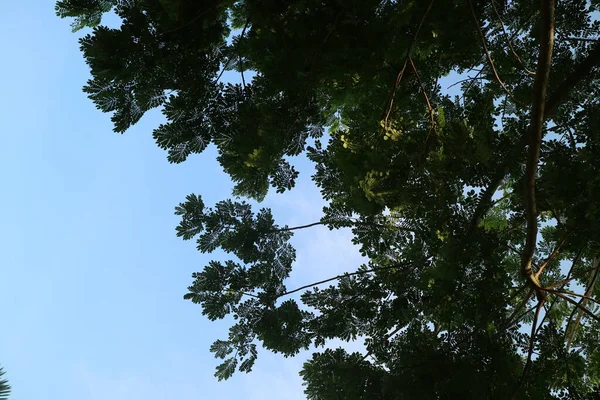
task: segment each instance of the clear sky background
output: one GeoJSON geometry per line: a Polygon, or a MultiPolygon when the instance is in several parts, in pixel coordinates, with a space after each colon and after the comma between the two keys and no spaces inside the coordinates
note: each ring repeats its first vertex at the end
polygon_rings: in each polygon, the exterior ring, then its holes
{"type": "MultiPolygon", "coordinates": [[[[0,80],[3,92],[0,98],[0,319],[0,361],[13,388],[12,400],[89,400],[240,399],[304,399],[299,371],[307,353],[290,360],[261,350],[253,374],[237,374],[227,382],[219,382],[212,376],[217,362],[208,349],[213,340],[226,337],[229,320],[214,324],[204,319],[200,307],[182,299],[194,271],[200,270],[211,257],[196,252],[194,242],[185,242],[175,236],[176,217],[172,209],[191,192],[202,193],[208,205],[229,197],[232,185],[215,160],[213,148],[179,165],[168,164],[165,153],[156,146],[150,133],[163,119],[159,112],[151,113],[124,135],[114,134],[108,115],[99,112],[81,90],[89,75],[76,39],[84,33],[72,34],[68,21],[54,16],[54,0],[4,1],[0,13],[0,80]]],[[[294,240],[299,256],[288,287],[294,287],[356,269],[361,261],[348,232],[332,233],[321,227],[297,234],[294,240]]],[[[270,195],[266,201],[280,224],[298,225],[319,220],[323,201],[310,181],[310,165],[300,160],[301,178],[297,189],[285,195],[270,195]]]]}

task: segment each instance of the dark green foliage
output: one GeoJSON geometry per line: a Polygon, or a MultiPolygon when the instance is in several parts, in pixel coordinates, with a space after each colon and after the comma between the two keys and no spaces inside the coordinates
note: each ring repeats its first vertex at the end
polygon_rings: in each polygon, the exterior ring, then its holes
{"type": "Polygon", "coordinates": [[[8,380],[4,379],[1,379],[2,377],[5,373],[5,371],[0,366],[0,400],[7,400],[10,393],[11,389],[10,385],[8,384],[8,380]]]}
{"type": "Polygon", "coordinates": [[[227,340],[216,340],[210,350],[222,361],[215,376],[225,380],[237,370],[249,373],[256,359],[258,346],[292,357],[303,349],[326,347],[333,340],[364,342],[366,355],[327,348],[315,352],[302,371],[308,399],[595,399],[600,386],[599,314],[600,202],[600,29],[598,1],[559,1],[555,13],[555,36],[546,97],[536,101],[544,84],[537,60],[546,36],[540,6],[547,10],[551,2],[462,0],[436,1],[326,0],[268,0],[222,1],[162,0],[108,1],[58,1],[57,14],[75,18],[73,28],[94,27],[80,42],[93,76],[84,89],[102,112],[111,112],[116,132],[124,132],[149,109],[161,106],[166,119],[152,134],[171,162],[178,163],[214,144],[219,162],[235,183],[233,196],[262,200],[271,186],[279,194],[293,188],[298,174],[289,159],[304,153],[315,166],[313,179],[327,202],[321,221],[298,227],[279,227],[268,209],[253,212],[248,202],[225,200],[208,209],[198,195],[190,195],[175,211],[182,218],[176,233],[185,240],[195,239],[200,252],[225,251],[232,260],[211,262],[194,275],[185,298],[201,305],[208,319],[234,318],[227,340]],[[348,227],[367,262],[340,275],[292,291],[284,286],[297,256],[289,241],[295,230],[321,224],[332,230],[348,227]],[[539,285],[522,269],[527,233],[532,232],[528,179],[534,177],[538,234],[531,264],[539,285]],[[526,168],[531,142],[532,112],[541,108],[546,100],[538,166],[526,168]],[[120,29],[98,26],[103,12],[113,9],[123,19],[120,29]],[[451,72],[468,75],[450,94],[441,79],[451,72]],[[220,82],[224,70],[238,72],[241,84],[220,82]]]}
{"type": "Polygon", "coordinates": [[[103,14],[109,11],[117,4],[118,0],[67,0],[63,1],[57,1],[55,9],[58,16],[63,18],[68,17],[75,17],[72,26],[74,32],[86,27],[93,27],[98,25],[101,21],[103,14]]]}

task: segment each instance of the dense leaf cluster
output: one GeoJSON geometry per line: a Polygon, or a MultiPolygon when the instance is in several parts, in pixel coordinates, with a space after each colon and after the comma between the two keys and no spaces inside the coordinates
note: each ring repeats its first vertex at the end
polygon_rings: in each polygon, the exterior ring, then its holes
{"type": "Polygon", "coordinates": [[[56,3],[59,16],[76,18],[72,28],[94,27],[80,42],[92,76],[84,89],[102,112],[111,112],[116,132],[124,132],[150,108],[161,107],[167,121],[154,131],[154,137],[171,162],[181,162],[212,144],[218,148],[218,161],[235,182],[234,196],[262,200],[271,186],[279,193],[292,189],[298,174],[288,159],[305,152],[316,167],[313,179],[328,203],[320,222],[294,228],[277,226],[268,208],[254,213],[248,203],[228,200],[206,208],[200,196],[190,195],[175,211],[182,218],[176,232],[185,239],[195,238],[202,253],[220,249],[232,255],[230,262],[213,261],[195,275],[186,298],[200,304],[210,320],[234,316],[228,339],[216,341],[211,349],[224,362],[216,369],[219,380],[230,377],[236,369],[249,372],[257,357],[257,344],[288,356],[335,339],[365,341],[366,355],[327,348],[315,353],[302,370],[308,399],[453,399],[458,398],[597,399],[600,383],[599,313],[600,205],[600,3],[596,0],[544,1],[448,0],[325,0],[228,0],[70,0],[56,3]],[[289,240],[294,230],[318,224],[334,229],[349,228],[368,263],[343,275],[302,288],[299,300],[284,286],[296,257],[289,240]],[[111,9],[122,19],[122,25],[115,30],[100,25],[101,15],[111,9]],[[224,69],[239,72],[241,84],[221,83],[224,69]],[[450,92],[439,81],[450,74],[462,82],[450,92]]]}

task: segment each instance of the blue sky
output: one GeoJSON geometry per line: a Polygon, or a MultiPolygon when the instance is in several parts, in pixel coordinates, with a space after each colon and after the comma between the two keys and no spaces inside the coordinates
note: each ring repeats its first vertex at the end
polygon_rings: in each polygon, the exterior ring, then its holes
{"type": "MultiPolygon", "coordinates": [[[[152,130],[163,120],[159,112],[151,113],[124,135],[113,134],[109,116],[98,111],[80,90],[89,75],[69,23],[54,16],[54,1],[6,1],[0,14],[0,72],[4,91],[0,99],[1,134],[0,157],[0,307],[3,323],[0,332],[0,361],[13,387],[13,400],[135,400],[213,398],[236,399],[243,395],[246,400],[272,398],[303,399],[299,371],[307,353],[291,360],[261,351],[253,374],[236,374],[230,381],[220,383],[212,376],[216,362],[207,349],[214,339],[225,337],[229,322],[211,323],[202,317],[201,308],[182,299],[193,272],[201,269],[210,258],[197,252],[192,242],[183,242],[175,236],[173,208],[191,192],[202,193],[208,204],[229,197],[232,185],[214,159],[213,149],[180,165],[171,165],[151,137],[152,130]]],[[[308,232],[301,232],[293,239],[300,255],[289,288],[355,269],[361,261],[346,232],[333,234],[320,227],[308,232]]],[[[287,195],[268,196],[265,205],[272,207],[278,222],[292,225],[313,222],[320,218],[321,198],[310,182],[306,161],[299,162],[303,173],[297,189],[287,195]]]]}

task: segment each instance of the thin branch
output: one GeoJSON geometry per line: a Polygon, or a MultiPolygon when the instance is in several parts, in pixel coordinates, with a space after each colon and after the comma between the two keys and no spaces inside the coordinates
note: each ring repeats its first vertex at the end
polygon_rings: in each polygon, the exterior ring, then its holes
{"type": "MultiPolygon", "coordinates": [[[[289,231],[298,230],[320,225],[325,225],[335,221],[327,220],[322,220],[316,222],[304,225],[292,227],[281,228],[272,230],[265,232],[267,234],[272,233],[289,231]]],[[[364,222],[351,218],[351,223],[348,224],[351,226],[368,226],[387,227],[384,224],[375,222],[364,222]]],[[[394,230],[415,233],[419,232],[416,230],[400,226],[391,226],[394,230]]],[[[399,217],[387,216],[386,219],[400,219],[399,217]]]]}
{"type": "Polygon", "coordinates": [[[569,41],[575,41],[592,42],[598,42],[600,39],[596,38],[591,38],[573,37],[563,37],[565,38],[561,38],[561,39],[569,41]]]}
{"type": "Polygon", "coordinates": [[[177,27],[162,33],[163,35],[171,33],[185,28],[189,26],[195,22],[200,18],[208,13],[218,6],[219,2],[217,2],[210,7],[199,14],[183,25],[177,27]]]}
{"type": "MultiPolygon", "coordinates": [[[[584,294],[585,295],[577,295],[581,297],[581,298],[578,304],[583,307],[585,306],[585,300],[590,300],[600,305],[600,302],[590,297],[589,297],[593,291],[594,286],[597,280],[600,269],[599,259],[595,256],[593,263],[595,270],[588,283],[588,286],[584,294]]],[[[583,311],[580,309],[576,319],[574,325],[568,338],[566,346],[566,351],[568,351],[571,345],[573,339],[579,326],[581,319],[583,315],[583,311]]],[[[569,318],[565,332],[565,336],[566,336],[576,309],[574,309],[569,318]]],[[[576,295],[577,294],[568,293],[572,295],[576,295]]]]}
{"type": "Polygon", "coordinates": [[[238,56],[240,67],[240,71],[243,88],[245,89],[246,85],[244,73],[243,60],[243,58],[240,51],[241,44],[240,44],[242,40],[248,25],[249,20],[248,20],[245,25],[241,34],[240,37],[237,48],[238,52],[238,56]]]}
{"type": "Polygon", "coordinates": [[[600,40],[595,46],[590,52],[586,58],[579,64],[575,68],[572,72],[558,87],[551,95],[546,103],[546,106],[544,112],[545,118],[554,115],[557,107],[568,94],[574,86],[587,76],[594,67],[600,63],[600,40]]]}
{"type": "Polygon", "coordinates": [[[498,174],[489,184],[483,194],[480,201],[477,206],[475,211],[472,217],[469,229],[466,236],[469,236],[479,224],[483,216],[492,205],[492,198],[498,189],[502,182],[504,178],[504,174],[498,174]]]}
{"type": "Polygon", "coordinates": [[[518,249],[508,243],[502,243],[503,245],[514,252],[514,253],[519,254],[521,253],[518,249]]]}
{"type": "Polygon", "coordinates": [[[351,273],[346,273],[330,278],[299,287],[290,291],[288,291],[278,296],[280,297],[292,294],[302,290],[310,288],[326,283],[340,279],[346,277],[365,274],[380,271],[391,269],[398,268],[402,266],[408,266],[412,265],[414,270],[414,267],[417,265],[413,263],[405,263],[407,264],[396,265],[371,269],[367,270],[358,271],[351,273]]]}
{"type": "Polygon", "coordinates": [[[486,42],[485,36],[482,31],[479,24],[479,20],[478,20],[471,0],[468,1],[471,11],[473,17],[481,40],[483,48],[489,64],[497,81],[508,95],[512,98],[515,103],[520,103],[508,89],[499,76],[494,63],[489,52],[486,42]]]}
{"type": "MultiPolygon", "coordinates": [[[[580,302],[589,301],[590,301],[600,305],[600,300],[590,297],[588,291],[592,291],[589,289],[593,289],[593,283],[592,286],[587,288],[589,290],[586,290],[586,294],[581,294],[569,291],[560,290],[556,290],[550,289],[545,291],[552,293],[561,293],[561,294],[573,296],[581,298],[580,302]]],[[[596,283],[595,282],[596,275],[592,280],[592,282],[596,283]]]]}
{"type": "Polygon", "coordinates": [[[523,372],[519,381],[513,392],[512,398],[515,399],[517,393],[519,389],[522,385],[530,368],[532,359],[532,355],[534,350],[536,333],[536,329],[541,309],[545,303],[545,299],[541,299],[538,303],[536,307],[536,311],[534,319],[532,325],[529,347],[528,352],[527,361],[523,370],[523,372]]]}
{"type": "Polygon", "coordinates": [[[563,285],[573,280],[582,278],[590,272],[594,271],[596,269],[594,268],[590,268],[577,275],[567,279],[560,281],[548,286],[546,286],[542,288],[543,290],[554,289],[555,287],[563,285]]]}
{"type": "MultiPolygon", "coordinates": [[[[383,340],[389,340],[392,336],[400,331],[405,326],[399,326],[393,331],[386,335],[385,339],[383,340]]],[[[372,355],[372,351],[368,351],[362,359],[363,362],[366,358],[367,358],[372,355]]]]}
{"type": "Polygon", "coordinates": [[[405,71],[406,67],[414,49],[418,35],[423,24],[426,18],[430,11],[435,0],[431,0],[413,36],[406,55],[404,63],[396,78],[394,86],[390,94],[390,97],[388,103],[388,109],[385,115],[384,122],[384,126],[387,126],[390,114],[391,114],[395,97],[395,94],[400,84],[405,71]]]}
{"type": "Polygon", "coordinates": [[[535,73],[527,68],[522,60],[513,48],[511,39],[507,32],[506,32],[504,23],[497,9],[495,0],[492,0],[491,2],[495,13],[500,23],[501,28],[503,32],[506,37],[509,48],[512,53],[522,67],[527,73],[531,75],[535,75],[535,73]]]}
{"type": "Polygon", "coordinates": [[[543,0],[542,5],[542,30],[536,76],[534,86],[534,97],[531,115],[531,121],[528,134],[528,153],[525,174],[525,193],[524,200],[526,212],[527,226],[526,242],[522,256],[521,271],[523,275],[535,289],[538,300],[544,299],[544,293],[540,288],[540,283],[532,269],[533,257],[535,250],[538,230],[537,211],[535,192],[536,175],[541,143],[546,103],[546,97],[554,39],[554,0],[543,0]]]}
{"type": "Polygon", "coordinates": [[[524,298],[522,302],[517,306],[507,320],[512,322],[509,322],[504,330],[506,330],[513,326],[515,324],[528,313],[532,311],[535,307],[528,310],[521,314],[517,317],[516,318],[514,317],[529,301],[533,293],[533,289],[531,287],[528,293],[524,298]]]}
{"type": "Polygon", "coordinates": [[[324,221],[318,221],[316,222],[299,226],[282,228],[269,231],[266,233],[272,233],[290,231],[303,229],[315,226],[322,225],[326,224],[328,222],[324,221]]]}
{"type": "Polygon", "coordinates": [[[548,264],[557,256],[561,248],[564,244],[569,235],[569,233],[568,232],[563,235],[562,239],[558,242],[556,246],[552,252],[547,258],[538,268],[537,272],[535,273],[535,277],[539,280],[540,275],[548,264]]]}
{"type": "Polygon", "coordinates": [[[556,292],[553,293],[557,296],[562,298],[572,304],[585,313],[593,319],[598,322],[600,322],[600,317],[597,316],[590,311],[574,300],[566,296],[559,292],[554,291],[556,292]]]}
{"type": "Polygon", "coordinates": [[[566,126],[566,131],[568,132],[569,136],[569,140],[571,147],[571,149],[575,151],[577,150],[576,141],[573,134],[572,129],[571,131],[570,127],[566,126]]]}
{"type": "MultiPolygon", "coordinates": [[[[549,307],[546,311],[544,317],[542,321],[539,325],[538,331],[540,330],[543,325],[545,321],[550,315],[551,310],[558,301],[558,300],[554,299],[551,303],[549,307]]],[[[567,274],[567,279],[570,278],[573,271],[577,263],[582,252],[582,250],[579,250],[577,254],[575,256],[572,263],[570,268],[567,274]]],[[[566,283],[560,287],[559,291],[562,291],[566,283]]]]}
{"type": "Polygon", "coordinates": [[[505,200],[510,198],[513,194],[512,192],[508,193],[507,193],[501,197],[497,199],[492,201],[492,206],[494,206],[499,203],[505,200]]]}
{"type": "Polygon", "coordinates": [[[414,71],[418,82],[425,98],[432,125],[432,129],[435,129],[435,124],[433,107],[432,106],[428,95],[427,94],[426,90],[421,80],[418,72],[414,63],[412,59],[413,58],[409,56],[409,60],[414,71]]]}
{"type": "Polygon", "coordinates": [[[542,328],[544,323],[549,316],[549,313],[552,308],[552,307],[556,301],[555,301],[551,303],[550,307],[546,308],[546,305],[544,305],[544,317],[543,317],[541,322],[539,323],[535,334],[537,335],[542,328]]]}
{"type": "MultiPolygon", "coordinates": [[[[223,66],[223,68],[217,78],[215,82],[215,83],[218,82],[236,54],[239,54],[240,46],[240,44],[248,26],[250,21],[251,20],[247,19],[242,31],[235,48],[234,51],[223,66]]],[[[242,73],[242,80],[243,78],[243,71],[242,73]]],[[[244,86],[245,86],[245,82],[243,81],[244,82],[244,86]]]]}
{"type": "Polygon", "coordinates": [[[468,77],[465,79],[460,80],[454,83],[447,87],[447,89],[449,89],[459,84],[466,82],[471,82],[474,80],[483,80],[487,78],[485,77],[480,77],[477,75],[473,77],[468,77]]]}

